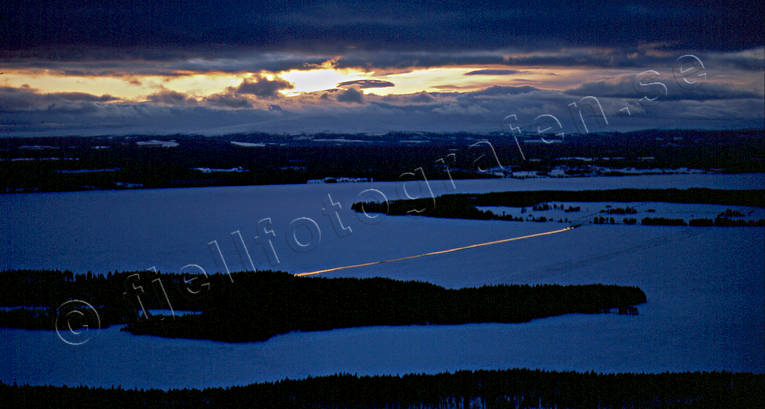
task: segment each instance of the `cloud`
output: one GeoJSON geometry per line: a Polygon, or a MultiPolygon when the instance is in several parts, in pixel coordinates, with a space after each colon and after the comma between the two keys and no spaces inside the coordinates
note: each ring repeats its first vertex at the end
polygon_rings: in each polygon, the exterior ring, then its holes
{"type": "Polygon", "coordinates": [[[619,47],[605,47],[594,45],[571,47],[549,45],[529,51],[510,43],[511,47],[498,49],[446,50],[435,48],[424,50],[411,50],[405,47],[399,50],[383,50],[375,51],[353,48],[324,52],[314,51],[264,51],[252,46],[181,49],[168,48],[163,51],[123,49],[111,47],[92,49],[80,47],[65,47],[47,50],[0,50],[0,66],[6,69],[35,71],[43,73],[79,76],[106,76],[121,77],[128,81],[138,79],[143,75],[180,76],[201,73],[243,73],[273,72],[295,69],[301,70],[331,65],[337,68],[347,68],[374,71],[377,76],[423,68],[453,66],[460,67],[493,66],[491,70],[476,69],[472,72],[515,71],[517,66],[558,68],[570,67],[644,70],[672,65],[677,57],[684,54],[698,55],[707,67],[727,71],[736,70],[760,73],[765,67],[765,48],[761,46],[743,50],[702,52],[694,49],[665,49],[663,44],[655,44],[619,47]]]}
{"type": "Polygon", "coordinates": [[[646,127],[713,127],[762,126],[762,71],[765,67],[765,48],[762,43],[763,2],[751,0],[723,3],[647,0],[639,4],[589,0],[567,3],[550,0],[511,3],[487,1],[431,3],[384,0],[372,3],[338,0],[316,3],[231,0],[216,1],[127,3],[121,0],[81,1],[76,6],[60,1],[23,2],[11,0],[0,5],[0,72],[21,71],[80,77],[86,82],[92,76],[118,77],[136,86],[150,88],[157,80],[148,76],[178,77],[203,73],[260,73],[216,94],[200,98],[165,89],[147,96],[144,102],[123,101],[112,96],[81,93],[49,93],[29,88],[0,87],[0,130],[9,134],[77,132],[181,132],[186,129],[208,133],[259,129],[282,133],[294,131],[477,130],[502,130],[502,117],[515,112],[526,127],[533,127],[533,117],[546,113],[568,117],[568,104],[590,94],[600,97],[616,131],[646,127]],[[558,73],[541,80],[519,81],[511,76],[504,84],[526,84],[530,86],[496,86],[473,92],[461,92],[462,81],[444,77],[442,89],[455,92],[378,96],[361,90],[396,86],[382,79],[339,82],[338,89],[285,98],[280,92],[294,87],[277,72],[321,66],[374,72],[375,77],[433,67],[466,67],[471,80],[486,80],[480,76],[519,74],[524,66],[558,73]],[[675,59],[682,54],[697,54],[711,70],[710,78],[732,78],[736,85],[708,81],[691,90],[667,83],[667,93],[655,107],[634,102],[643,94],[655,95],[656,87],[636,87],[618,74],[656,69],[669,81],[675,59]],[[631,104],[632,117],[617,116],[625,103],[631,104]]]}
{"type": "Polygon", "coordinates": [[[512,75],[526,72],[524,71],[515,70],[509,69],[482,69],[480,70],[476,70],[465,73],[464,75],[512,75]]]}
{"type": "MultiPolygon", "coordinates": [[[[436,102],[437,100],[431,93],[425,92],[421,92],[417,93],[411,94],[387,95],[378,99],[384,103],[396,105],[419,104],[428,104],[436,102]]],[[[370,100],[375,97],[369,96],[370,100]]]]}
{"type": "Polygon", "coordinates": [[[449,115],[478,116],[477,115],[487,114],[491,111],[479,104],[460,102],[451,102],[433,109],[434,113],[449,115]]]}
{"type": "Polygon", "coordinates": [[[0,87],[0,110],[13,112],[26,110],[45,109],[52,111],[56,110],[61,111],[65,110],[75,112],[82,110],[90,110],[95,104],[108,102],[117,100],[117,98],[107,95],[94,95],[85,93],[77,92],[43,93],[36,89],[26,86],[17,88],[11,87],[0,87]]]}
{"type": "Polygon", "coordinates": [[[356,86],[361,89],[372,88],[376,88],[393,87],[396,85],[393,83],[388,81],[378,80],[370,79],[372,80],[358,80],[342,82],[336,85],[341,88],[344,87],[356,86]]]}
{"type": "MultiPolygon", "coordinates": [[[[240,132],[306,133],[319,132],[359,132],[378,133],[391,131],[472,132],[508,131],[504,117],[515,113],[518,126],[526,133],[534,134],[539,126],[534,119],[543,114],[554,115],[560,120],[567,134],[582,131],[577,119],[570,114],[570,103],[580,101],[585,91],[598,96],[608,120],[607,125],[594,113],[584,109],[583,116],[590,131],[620,131],[657,128],[700,129],[762,128],[763,120],[763,96],[754,98],[755,92],[741,94],[742,90],[730,84],[710,83],[699,87],[675,98],[660,98],[655,104],[643,104],[625,88],[626,78],[619,77],[610,81],[586,83],[565,92],[531,87],[496,86],[473,92],[425,92],[402,95],[385,95],[363,94],[359,88],[335,89],[263,102],[254,95],[237,93],[237,87],[230,87],[223,92],[198,99],[195,104],[173,104],[174,99],[192,98],[187,95],[162,91],[142,102],[116,100],[111,97],[77,93],[43,93],[28,87],[0,87],[0,133],[5,136],[29,135],[159,134],[190,133],[213,135],[240,132]],[[630,116],[620,110],[629,106],[630,116]],[[719,93],[714,99],[703,95],[719,93]]],[[[674,88],[668,88],[671,97],[674,88]]]]}
{"type": "Polygon", "coordinates": [[[728,84],[710,82],[699,78],[694,86],[690,86],[671,76],[664,75],[642,74],[626,75],[610,81],[589,82],[565,91],[566,94],[581,96],[640,99],[644,97],[655,98],[662,100],[723,100],[749,98],[754,99],[763,99],[763,94],[735,87],[728,84]]]}
{"type": "Polygon", "coordinates": [[[279,95],[278,91],[285,89],[289,89],[294,88],[293,84],[285,80],[279,78],[272,80],[259,76],[252,80],[245,79],[235,90],[236,94],[253,95],[259,98],[270,99],[277,98],[279,95]]]}
{"type": "Polygon", "coordinates": [[[196,105],[197,103],[196,99],[182,93],[170,90],[163,90],[159,92],[147,96],[147,100],[151,102],[159,104],[175,106],[179,106],[196,105]]]}
{"type": "Polygon", "coordinates": [[[483,49],[501,49],[513,44],[526,49],[589,45],[620,46],[665,42],[668,46],[702,50],[724,50],[748,48],[762,45],[763,5],[759,1],[743,0],[732,3],[687,1],[668,2],[645,0],[639,5],[585,0],[569,3],[550,0],[508,3],[491,1],[447,2],[434,7],[432,3],[382,0],[373,4],[347,0],[334,0],[318,3],[306,3],[294,0],[280,2],[236,0],[198,0],[193,2],[127,3],[121,0],[104,0],[99,2],[83,1],[73,7],[68,2],[48,1],[2,4],[3,24],[0,30],[0,49],[13,50],[68,46],[85,47],[153,48],[158,49],[233,48],[255,45],[262,51],[280,50],[317,52],[345,50],[351,48],[377,51],[394,49],[407,50],[471,50],[479,43],[483,49]]]}
{"type": "Polygon", "coordinates": [[[467,95],[474,96],[493,96],[512,95],[528,93],[534,91],[538,91],[538,89],[534,87],[528,86],[521,86],[517,87],[511,86],[492,86],[482,90],[469,93],[467,95]]]}
{"type": "Polygon", "coordinates": [[[78,92],[60,92],[58,93],[52,93],[44,94],[46,98],[55,99],[60,99],[66,101],[75,101],[98,102],[104,102],[117,100],[118,99],[109,95],[104,95],[98,96],[90,94],[78,92]]]}
{"type": "Polygon", "coordinates": [[[353,103],[363,103],[363,93],[356,88],[349,88],[340,92],[339,92],[336,98],[338,102],[353,103]]]}
{"type": "Polygon", "coordinates": [[[220,93],[211,95],[204,98],[205,105],[206,104],[213,107],[218,107],[236,109],[243,109],[252,107],[251,101],[245,97],[237,95],[231,92],[227,92],[225,93],[220,93]]]}
{"type": "Polygon", "coordinates": [[[410,102],[417,103],[429,103],[434,101],[435,100],[431,95],[426,92],[423,92],[412,95],[410,99],[410,102]]]}

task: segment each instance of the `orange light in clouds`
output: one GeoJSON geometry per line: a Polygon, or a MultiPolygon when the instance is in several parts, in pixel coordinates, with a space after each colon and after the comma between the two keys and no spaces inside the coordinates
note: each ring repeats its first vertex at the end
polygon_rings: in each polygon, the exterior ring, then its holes
{"type": "Polygon", "coordinates": [[[25,84],[42,92],[81,92],[97,95],[107,94],[126,100],[141,101],[148,95],[165,90],[180,92],[198,98],[226,91],[230,87],[237,87],[243,80],[260,75],[270,80],[281,78],[293,84],[293,88],[279,91],[285,96],[292,97],[307,93],[336,88],[339,83],[358,80],[377,80],[393,82],[394,87],[368,88],[363,92],[382,95],[448,91],[452,89],[464,92],[475,91],[495,85],[531,85],[541,88],[566,88],[559,86],[577,76],[577,70],[556,70],[558,76],[549,76],[550,69],[521,69],[522,73],[510,75],[464,75],[470,71],[497,67],[478,66],[468,67],[438,67],[414,70],[407,72],[376,75],[374,71],[364,71],[357,69],[337,69],[328,64],[309,70],[292,70],[275,73],[224,73],[218,72],[202,73],[186,72],[173,76],[146,75],[142,76],[73,76],[47,71],[1,70],[5,73],[0,78],[0,84],[12,87],[20,87],[25,84]]]}
{"type": "Polygon", "coordinates": [[[146,86],[138,86],[131,84],[129,79],[118,77],[102,77],[68,76],[55,74],[47,72],[6,71],[0,78],[3,86],[19,88],[26,85],[39,91],[45,93],[70,92],[81,92],[96,95],[108,94],[116,97],[132,99],[146,94],[146,86]]]}
{"type": "Polygon", "coordinates": [[[283,95],[294,96],[302,93],[313,92],[336,88],[337,84],[347,81],[351,81],[370,78],[370,74],[360,71],[342,69],[324,68],[309,70],[292,70],[279,73],[278,76],[294,84],[294,88],[282,91],[283,95]]]}
{"type": "MultiPolygon", "coordinates": [[[[392,82],[394,87],[369,88],[364,90],[365,93],[373,93],[378,95],[407,94],[417,93],[425,91],[432,92],[443,91],[442,86],[447,85],[451,86],[462,91],[473,91],[483,89],[493,85],[513,85],[514,78],[520,75],[493,75],[467,76],[466,73],[479,69],[483,69],[487,67],[439,67],[413,70],[408,72],[376,75],[374,71],[367,72],[349,69],[325,68],[309,70],[292,70],[280,73],[278,76],[293,83],[295,88],[282,91],[284,95],[294,96],[302,93],[318,91],[335,88],[339,83],[358,80],[368,80],[372,79],[392,82]]],[[[533,72],[525,72],[524,78],[531,79],[543,79],[541,75],[533,72]]]]}
{"type": "Polygon", "coordinates": [[[140,100],[151,94],[165,90],[170,90],[196,96],[204,96],[224,91],[227,87],[239,85],[245,76],[240,74],[212,73],[168,76],[71,76],[48,72],[9,71],[4,73],[0,78],[2,85],[12,87],[19,87],[27,85],[44,93],[71,92],[81,92],[96,95],[108,94],[122,99],[133,100],[140,100]]]}

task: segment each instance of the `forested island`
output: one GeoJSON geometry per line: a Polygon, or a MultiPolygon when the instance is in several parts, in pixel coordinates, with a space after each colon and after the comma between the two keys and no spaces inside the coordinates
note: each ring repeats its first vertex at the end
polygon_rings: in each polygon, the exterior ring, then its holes
{"type": "Polygon", "coordinates": [[[5,306],[37,306],[0,311],[0,326],[52,330],[60,303],[72,299],[87,301],[97,311],[101,326],[128,324],[122,329],[132,333],[185,338],[207,339],[232,342],[261,341],[276,335],[296,331],[314,331],[363,326],[486,323],[515,323],[570,313],[600,313],[614,311],[636,314],[634,306],[646,302],[646,294],[637,287],[606,285],[500,285],[475,288],[451,289],[423,282],[406,282],[383,278],[345,278],[297,277],[287,273],[266,271],[202,276],[145,272],[99,275],[75,275],[68,271],[2,271],[6,283],[0,290],[0,299],[5,306]],[[200,310],[202,314],[143,316],[143,309],[200,310]]]}
{"type": "Polygon", "coordinates": [[[117,387],[108,388],[0,385],[0,408],[173,408],[220,408],[224,407],[273,408],[537,408],[689,408],[703,409],[738,408],[762,408],[765,401],[765,376],[748,373],[711,372],[645,374],[605,374],[514,369],[510,370],[463,371],[431,375],[413,374],[402,376],[373,376],[337,375],[224,388],[169,390],[127,390],[117,387]]]}
{"type": "MultiPolygon", "coordinates": [[[[555,221],[544,216],[525,219],[517,216],[498,214],[477,207],[486,206],[529,207],[537,212],[551,209],[547,202],[653,202],[697,204],[735,205],[765,208],[765,190],[728,190],[701,188],[679,189],[630,189],[566,191],[556,190],[492,192],[481,194],[450,194],[434,197],[399,200],[384,202],[356,202],[350,207],[357,212],[380,213],[391,215],[416,215],[433,217],[484,220],[529,221],[540,222],[555,221]]],[[[684,219],[655,217],[646,217],[641,220],[642,225],[736,226],[765,226],[765,219],[750,221],[734,219],[741,214],[729,209],[713,219],[691,219],[688,223],[684,219]]],[[[582,220],[578,223],[615,224],[613,217],[597,216],[592,219],[582,220]]],[[[600,213],[628,215],[634,214],[635,210],[628,207],[604,210],[600,213]]],[[[636,218],[623,218],[625,224],[636,224],[636,218]]],[[[579,211],[578,207],[569,206],[565,209],[566,213],[579,211]]]]}

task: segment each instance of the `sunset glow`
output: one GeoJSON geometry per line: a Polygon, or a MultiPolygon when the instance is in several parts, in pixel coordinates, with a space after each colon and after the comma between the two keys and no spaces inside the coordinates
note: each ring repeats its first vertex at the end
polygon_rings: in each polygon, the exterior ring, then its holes
{"type": "MultiPolygon", "coordinates": [[[[392,130],[406,130],[498,132],[504,117],[515,114],[522,129],[530,129],[538,115],[569,116],[569,104],[589,95],[598,99],[614,131],[650,128],[748,128],[762,126],[764,48],[749,31],[758,23],[741,24],[758,13],[730,16],[721,12],[709,19],[710,8],[636,8],[628,5],[543,7],[531,12],[521,5],[448,5],[436,10],[422,4],[410,5],[405,19],[395,7],[370,10],[361,5],[272,8],[244,4],[234,13],[201,4],[181,9],[169,5],[160,7],[156,19],[148,21],[138,8],[124,10],[120,23],[100,15],[106,9],[93,9],[90,14],[58,6],[44,15],[60,15],[56,21],[27,22],[4,16],[10,34],[0,39],[0,101],[9,134],[68,134],[114,132],[174,133],[174,126],[192,126],[195,133],[216,134],[226,129],[287,133],[313,131],[381,133],[392,130]],[[677,73],[689,68],[703,70],[703,79],[686,88],[677,73]],[[608,22],[607,36],[594,25],[576,19],[585,9],[592,21],[608,22]],[[643,98],[660,98],[661,107],[639,103],[643,98]],[[192,19],[193,31],[180,24],[179,14],[192,19]],[[722,37],[711,34],[733,28],[741,32],[722,37]],[[50,31],[20,35],[31,26],[50,31]],[[647,30],[641,20],[648,18],[658,30],[647,30]],[[195,123],[202,116],[215,121],[195,123]],[[329,115],[337,120],[324,124],[329,115]]],[[[564,126],[568,132],[575,132],[570,123],[564,126]]]]}

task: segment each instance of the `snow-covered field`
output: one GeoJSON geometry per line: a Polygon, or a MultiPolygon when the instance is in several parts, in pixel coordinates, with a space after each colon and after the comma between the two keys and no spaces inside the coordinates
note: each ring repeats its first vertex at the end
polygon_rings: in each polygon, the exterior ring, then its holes
{"type": "MultiPolygon", "coordinates": [[[[165,339],[122,333],[117,327],[89,332],[90,342],[77,347],[64,344],[53,332],[0,329],[0,378],[3,382],[172,388],[226,385],[345,372],[364,374],[424,372],[464,369],[517,367],[605,371],[636,371],[725,370],[763,372],[765,367],[765,229],[753,227],[691,227],[588,225],[568,232],[418,259],[334,272],[327,276],[384,277],[429,281],[452,288],[497,283],[610,283],[639,286],[647,293],[648,303],[639,306],[640,316],[600,315],[568,315],[519,324],[493,324],[416,327],[377,327],[282,335],[262,343],[231,344],[207,341],[165,339]]],[[[208,243],[216,239],[229,268],[240,271],[243,265],[230,233],[239,230],[256,267],[301,272],[397,257],[556,229],[562,224],[458,220],[405,216],[365,220],[347,209],[353,201],[374,199],[376,193],[359,194],[367,189],[380,189],[390,200],[404,194],[399,183],[347,184],[60,193],[27,195],[0,195],[2,250],[0,268],[68,268],[77,272],[140,269],[156,266],[166,272],[194,262],[213,272],[221,259],[211,255],[208,243]],[[311,237],[302,229],[290,230],[290,222],[300,217],[315,220],[322,237],[310,251],[300,252],[285,243],[294,232],[304,241],[311,237]],[[273,265],[253,236],[261,234],[257,221],[270,216],[280,263],[273,265]],[[340,219],[351,231],[336,228],[332,216],[321,213],[328,194],[343,206],[340,219]]],[[[457,181],[455,193],[542,189],[598,189],[628,187],[661,187],[764,188],[763,175],[660,175],[612,178],[457,181]]],[[[431,180],[432,189],[449,193],[449,184],[431,180]]],[[[410,196],[426,191],[408,182],[410,196]]],[[[717,211],[690,205],[694,214],[717,211]]]]}

